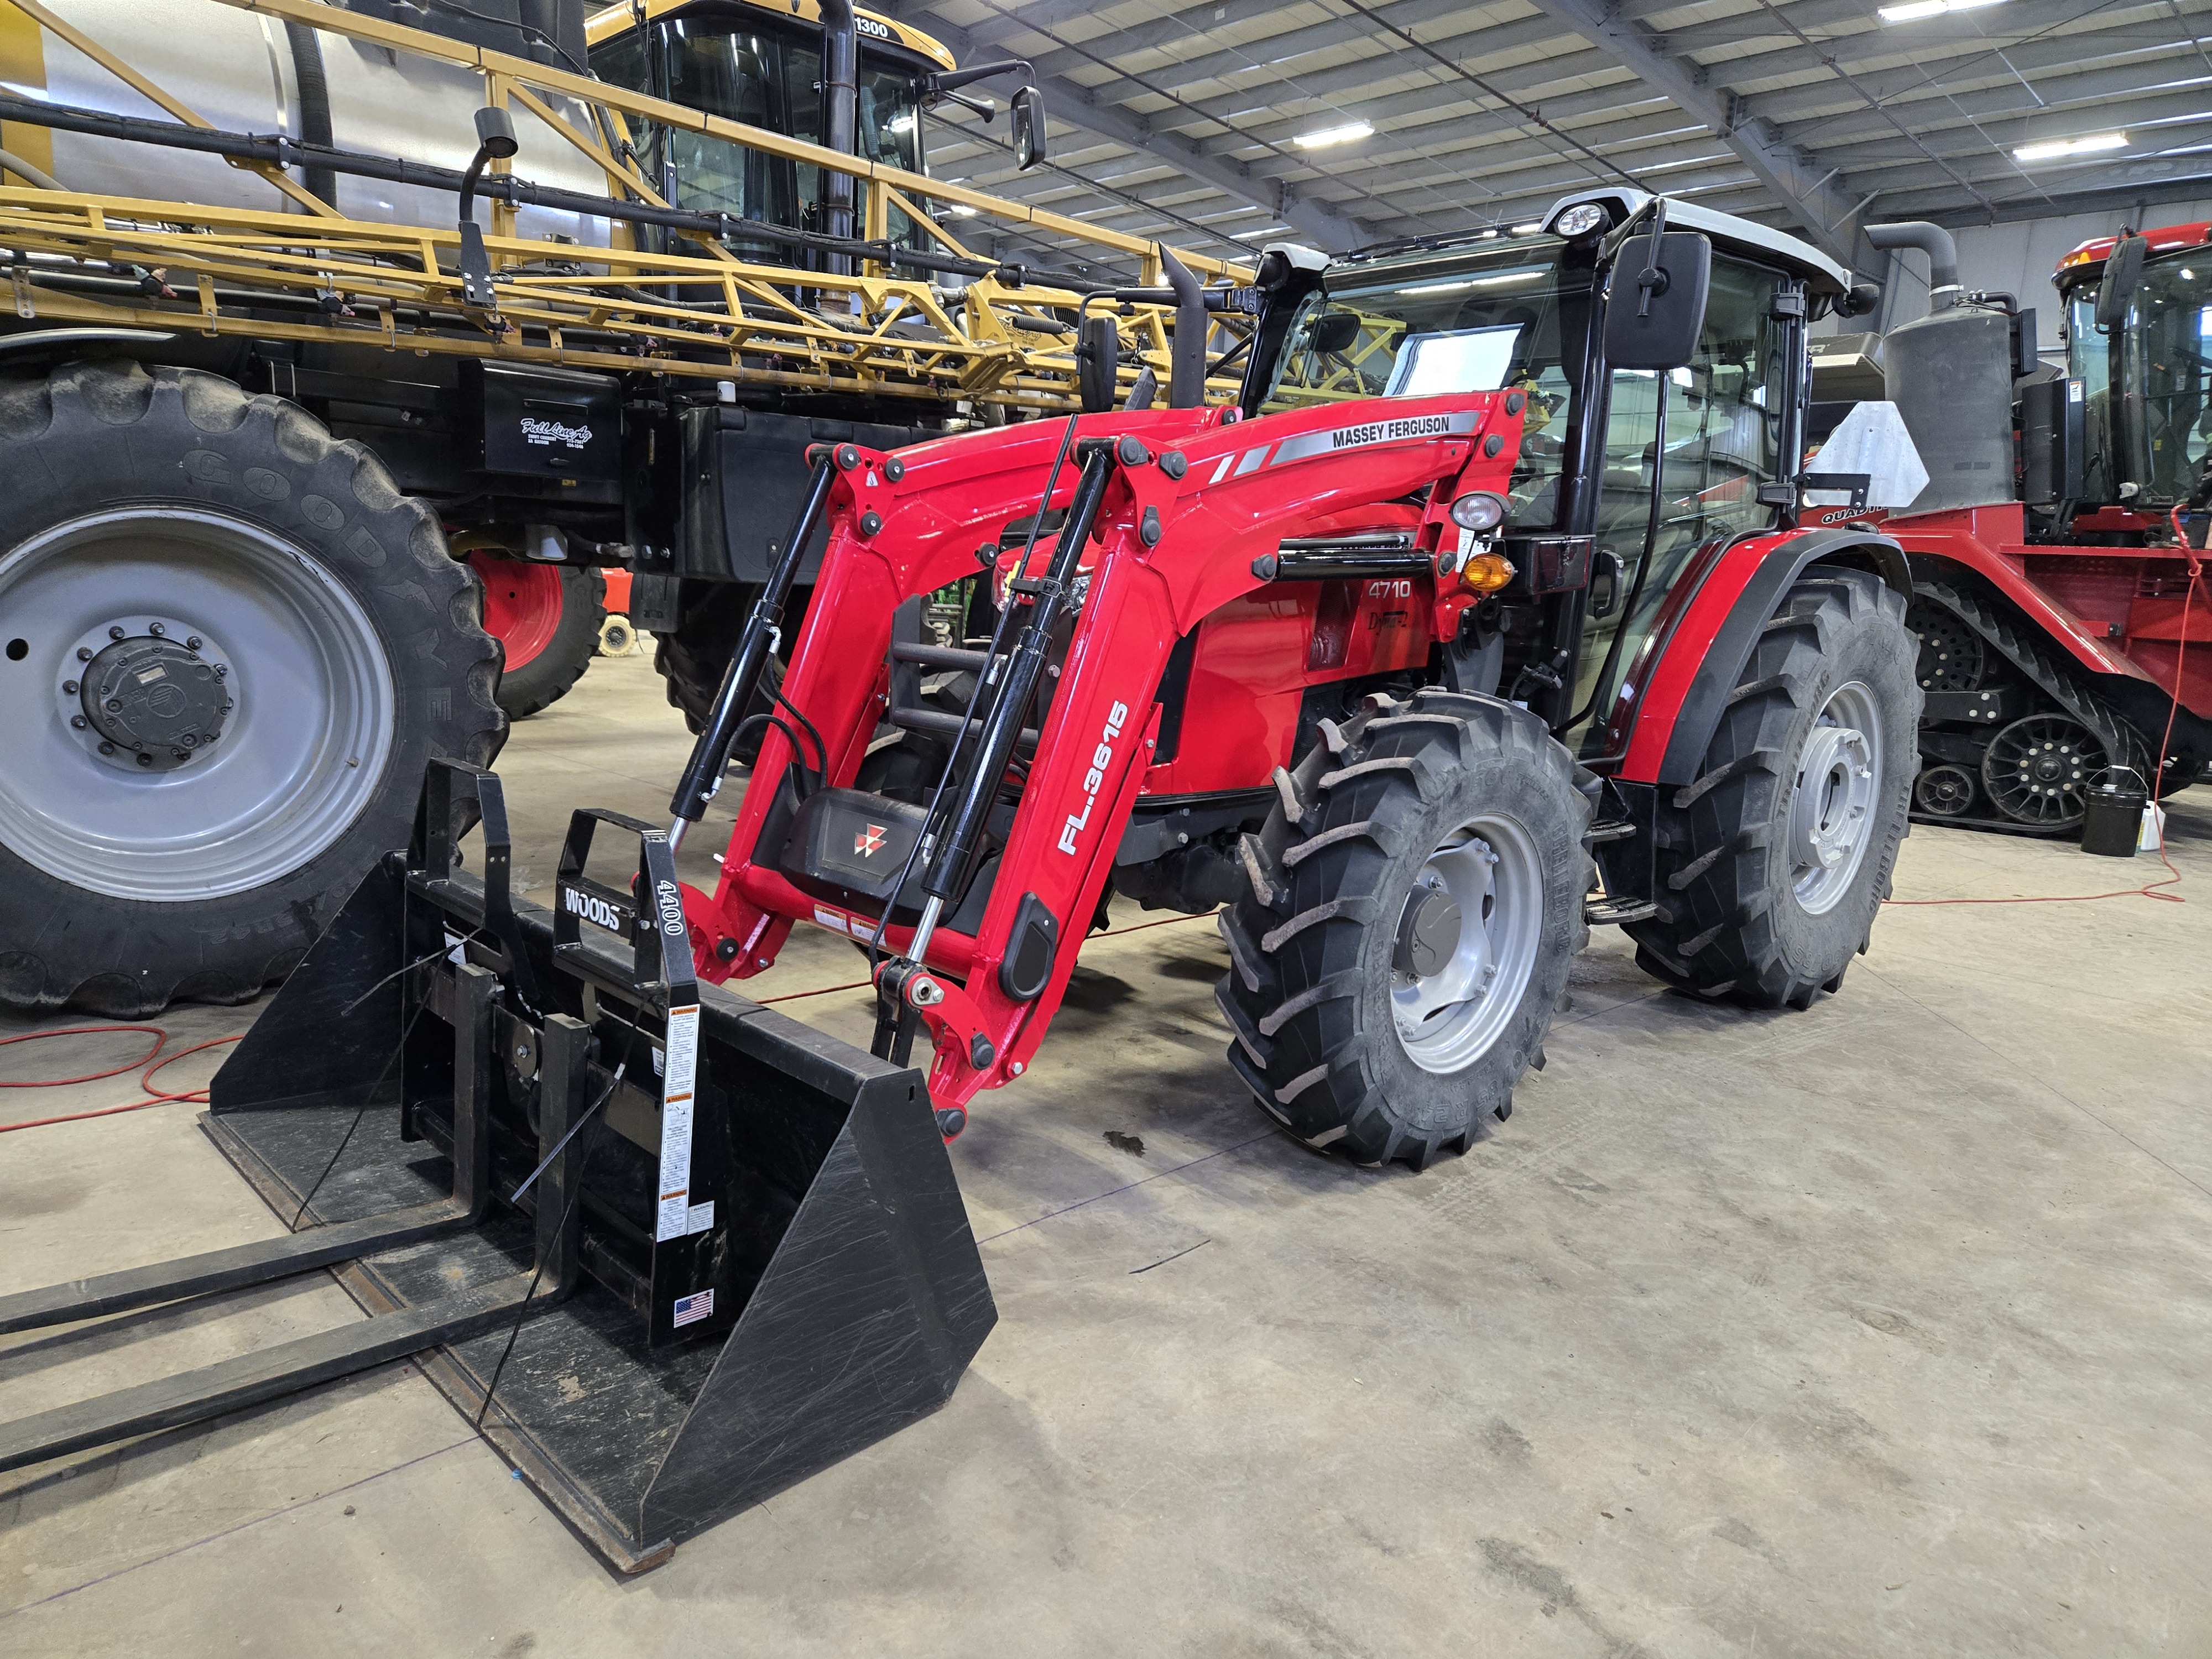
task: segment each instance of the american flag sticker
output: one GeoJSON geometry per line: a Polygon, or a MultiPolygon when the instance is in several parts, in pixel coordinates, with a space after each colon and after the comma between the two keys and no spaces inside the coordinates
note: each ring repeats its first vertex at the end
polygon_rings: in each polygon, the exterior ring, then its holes
{"type": "Polygon", "coordinates": [[[714,1291],[708,1289],[674,1300],[672,1325],[678,1328],[708,1318],[714,1311],[714,1291]]]}

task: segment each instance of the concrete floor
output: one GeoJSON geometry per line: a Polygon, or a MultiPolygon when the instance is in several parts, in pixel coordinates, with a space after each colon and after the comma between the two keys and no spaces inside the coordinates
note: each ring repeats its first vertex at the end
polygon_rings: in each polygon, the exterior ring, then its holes
{"type": "MultiPolygon", "coordinates": [[[[1425,1175],[1354,1170],[1273,1134],[1228,1071],[1210,991],[1225,956],[1200,921],[1092,942],[1054,1036],[1019,1085],[985,1099],[953,1155],[1003,1316],[943,1413],[685,1545],[661,1571],[613,1578],[407,1365],[264,1410],[0,1480],[0,1653],[144,1653],[1540,1655],[2203,1654],[2212,1650],[2212,789],[2179,802],[2173,830],[2190,902],[1891,908],[1840,996],[1778,1017],[1699,1006],[1660,992],[1604,933],[1576,970],[1576,1002],[1498,1135],[1425,1175]]],[[[0,1137],[0,1291],[272,1233],[276,1224],[197,1129],[191,1108],[170,1107],[0,1137]]],[[[525,877],[542,897],[567,806],[590,801],[658,817],[686,740],[644,658],[600,662],[570,698],[517,729],[501,766],[526,836],[525,877]]],[[[320,1275],[232,1300],[220,1317],[156,1312],[0,1346],[6,1416],[358,1316],[320,1275]]],[[[2159,873],[2023,840],[1917,830],[1901,860],[1902,900],[2094,892],[2159,873]]],[[[851,945],[805,933],[757,996],[855,979],[851,945]]],[[[132,1097],[109,1085],[0,1097],[9,1119],[132,1097]]],[[[862,994],[792,1001],[786,1010],[865,1041],[862,994]]],[[[252,1010],[181,1008],[161,1019],[180,1042],[241,1029],[252,1010]]],[[[20,1077],[60,1058],[15,1048],[0,1063],[20,1077]]],[[[704,836],[686,873],[710,879],[704,836]]]]}

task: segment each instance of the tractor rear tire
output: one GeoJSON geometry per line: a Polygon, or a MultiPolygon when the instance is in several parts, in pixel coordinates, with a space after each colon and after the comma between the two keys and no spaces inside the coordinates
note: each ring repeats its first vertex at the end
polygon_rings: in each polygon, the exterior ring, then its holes
{"type": "Polygon", "coordinates": [[[299,406],[196,370],[75,362],[43,379],[0,382],[0,698],[10,713],[0,725],[0,1005],[143,1017],[179,999],[236,1003],[289,971],[380,856],[407,843],[426,764],[435,755],[489,763],[507,729],[494,697],[500,653],[481,626],[479,584],[449,553],[435,513],[401,492],[370,451],[332,435],[299,406]]]}
{"type": "Polygon", "coordinates": [[[485,586],[484,626],[502,645],[503,664],[497,696],[500,706],[510,720],[524,719],[542,711],[571,690],[599,652],[601,626],[605,618],[604,577],[597,568],[517,558],[489,548],[476,548],[465,556],[485,586]]]}
{"type": "Polygon", "coordinates": [[[1400,1159],[1419,1170],[1443,1152],[1462,1152],[1492,1120],[1510,1114],[1513,1089],[1541,1051],[1573,959],[1589,939],[1583,905],[1594,878],[1584,841],[1596,784],[1534,714],[1495,699],[1425,688],[1405,702],[1374,696],[1340,729],[1331,722],[1293,770],[1277,773],[1279,799],[1261,832],[1240,842],[1249,890],[1219,916],[1233,964],[1215,994],[1236,1036],[1228,1057],[1265,1110],[1304,1143],[1371,1165],[1400,1159]]]}
{"type": "Polygon", "coordinates": [[[1661,790],[1656,829],[1657,916],[1626,926],[1644,970],[1684,991],[1759,1008],[1807,1007],[1819,993],[1837,991],[1853,955],[1865,951],[1879,907],[1889,894],[1918,762],[1919,643],[1905,624],[1905,600],[1871,573],[1816,566],[1790,588],[1747,662],[1691,785],[1661,790]]]}

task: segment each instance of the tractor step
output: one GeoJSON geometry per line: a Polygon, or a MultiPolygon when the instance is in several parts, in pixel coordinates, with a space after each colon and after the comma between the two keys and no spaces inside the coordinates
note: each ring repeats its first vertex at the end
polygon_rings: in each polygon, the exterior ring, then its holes
{"type": "Polygon", "coordinates": [[[1621,925],[1649,920],[1657,915],[1657,905],[1651,900],[1608,896],[1585,900],[1584,920],[1590,926],[1621,925]]]}
{"type": "Polygon", "coordinates": [[[1623,819],[1590,824],[1583,837],[1584,845],[1592,846],[1631,839],[1637,836],[1644,827],[1631,820],[1623,819]]]}

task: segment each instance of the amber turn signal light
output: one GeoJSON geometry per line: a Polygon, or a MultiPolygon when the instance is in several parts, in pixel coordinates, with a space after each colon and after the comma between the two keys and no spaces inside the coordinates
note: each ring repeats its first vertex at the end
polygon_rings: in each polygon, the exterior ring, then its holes
{"type": "Polygon", "coordinates": [[[1482,552],[1471,555],[1459,569],[1458,577],[1462,590],[1484,597],[1501,590],[1516,576],[1516,568],[1509,558],[1498,552],[1482,552]]]}

